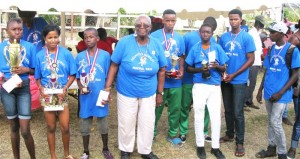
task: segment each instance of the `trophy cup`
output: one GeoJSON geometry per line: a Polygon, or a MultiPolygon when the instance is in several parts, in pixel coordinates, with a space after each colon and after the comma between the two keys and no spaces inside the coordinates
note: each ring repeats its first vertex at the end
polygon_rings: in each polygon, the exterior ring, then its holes
{"type": "Polygon", "coordinates": [[[171,60],[171,63],[172,67],[170,71],[168,71],[169,76],[173,78],[175,78],[177,76],[178,70],[175,69],[175,68],[178,63],[178,61],[179,57],[176,55],[174,54],[170,56],[171,60]]]}
{"type": "Polygon", "coordinates": [[[90,91],[88,87],[89,81],[89,77],[87,73],[86,74],[85,69],[83,69],[80,75],[80,81],[83,87],[82,88],[82,92],[83,94],[87,94],[91,92],[90,91]]]}
{"type": "Polygon", "coordinates": [[[9,64],[11,68],[10,67],[10,71],[14,71],[15,70],[20,66],[21,66],[26,56],[26,51],[25,47],[22,46],[18,43],[17,42],[15,38],[14,41],[14,42],[10,44],[9,45],[4,47],[4,56],[6,60],[9,64]],[[9,53],[9,58],[7,55],[7,50],[9,53]],[[22,53],[22,52],[24,52],[23,56],[22,53]]]}
{"type": "MultiPolygon", "coordinates": [[[[209,70],[205,71],[203,71],[202,74],[202,78],[207,79],[209,79],[211,76],[209,70]]],[[[203,60],[202,63],[202,68],[204,69],[208,69],[208,62],[205,60],[203,60]]]]}
{"type": "Polygon", "coordinates": [[[224,65],[225,69],[225,70],[222,75],[223,75],[223,79],[224,81],[227,77],[228,73],[226,72],[227,70],[227,64],[224,65]]]}
{"type": "Polygon", "coordinates": [[[62,85],[58,83],[58,77],[57,73],[53,70],[51,70],[50,78],[48,84],[46,84],[44,89],[44,93],[49,95],[49,96],[45,98],[46,107],[45,105],[44,107],[44,111],[59,111],[64,110],[64,106],[62,104],[62,99],[61,101],[58,97],[58,94],[62,94],[63,92],[62,85]]]}

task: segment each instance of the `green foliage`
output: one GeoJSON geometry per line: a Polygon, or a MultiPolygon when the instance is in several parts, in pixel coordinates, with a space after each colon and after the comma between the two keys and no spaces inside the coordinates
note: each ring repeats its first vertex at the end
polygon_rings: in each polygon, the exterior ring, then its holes
{"type": "MultiPolygon", "coordinates": [[[[43,17],[46,21],[48,24],[52,24],[61,25],[61,23],[60,16],[58,15],[41,15],[41,17],[43,17]]],[[[58,11],[54,8],[51,8],[47,11],[52,12],[56,12],[58,11]]]]}
{"type": "Polygon", "coordinates": [[[289,21],[296,22],[300,19],[299,18],[298,16],[300,15],[300,8],[295,8],[293,9],[288,7],[284,7],[283,10],[283,16],[288,18],[289,21]]]}

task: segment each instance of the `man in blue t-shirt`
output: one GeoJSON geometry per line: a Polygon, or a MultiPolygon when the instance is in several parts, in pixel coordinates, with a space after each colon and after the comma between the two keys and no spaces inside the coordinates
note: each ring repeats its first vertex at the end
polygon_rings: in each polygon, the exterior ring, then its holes
{"type": "MultiPolygon", "coordinates": [[[[184,74],[182,78],[182,95],[181,110],[179,124],[180,133],[179,138],[182,140],[183,144],[186,140],[186,136],[188,132],[189,120],[189,115],[191,108],[191,104],[193,104],[192,96],[193,80],[193,74],[186,72],[187,66],[185,62],[184,69],[184,74]]],[[[194,31],[186,33],[183,37],[184,38],[185,46],[185,57],[187,57],[189,52],[194,45],[199,42],[201,42],[200,33],[200,27],[199,30],[194,31]]],[[[208,134],[209,122],[209,113],[207,107],[205,107],[204,128],[205,141],[210,142],[211,142],[211,138],[208,134]]],[[[203,23],[207,23],[211,25],[214,32],[217,27],[217,22],[215,18],[210,16],[204,19],[203,23]]],[[[210,39],[210,43],[216,43],[216,41],[212,36],[210,39]]]]}
{"type": "Polygon", "coordinates": [[[164,107],[163,108],[164,103],[168,103],[168,115],[169,131],[167,139],[170,142],[175,145],[181,146],[182,142],[180,138],[176,137],[178,133],[179,126],[179,122],[181,107],[182,87],[182,83],[181,79],[183,75],[183,68],[184,62],[183,55],[185,48],[183,37],[181,35],[174,31],[174,27],[176,22],[176,14],[174,10],[168,9],[163,12],[163,18],[164,28],[158,30],[152,33],[151,36],[158,39],[158,40],[164,49],[164,54],[167,59],[168,63],[166,70],[166,75],[164,87],[163,103],[162,106],[156,108],[155,130],[154,131],[156,137],[157,133],[157,124],[162,114],[164,107]]]}
{"type": "Polygon", "coordinates": [[[212,25],[205,23],[200,28],[201,41],[193,46],[188,55],[185,61],[187,64],[187,71],[193,73],[193,80],[194,84],[192,90],[194,110],[194,118],[196,139],[197,149],[197,154],[199,158],[206,158],[206,155],[204,147],[204,115],[206,108],[210,112],[212,137],[212,145],[211,153],[215,155],[219,159],[223,159],[225,158],[220,149],[220,143],[219,143],[221,124],[221,91],[220,87],[221,81],[221,75],[225,70],[225,62],[229,60],[223,49],[216,43],[210,43],[210,40],[213,33],[212,25]]]}
{"type": "Polygon", "coordinates": [[[290,43],[284,41],[284,37],[288,29],[284,23],[280,22],[278,23],[274,23],[268,28],[270,32],[270,38],[275,44],[271,47],[270,54],[265,57],[263,64],[266,70],[261,84],[257,96],[257,101],[262,103],[262,91],[264,88],[264,96],[266,108],[268,115],[268,145],[269,143],[267,150],[263,150],[254,155],[259,158],[272,157],[278,155],[278,159],[283,159],[287,158],[286,153],[286,139],[284,131],[282,124],[282,118],[283,112],[288,103],[292,101],[293,90],[291,86],[297,81],[298,77],[298,70],[300,66],[300,57],[299,50],[296,48],[294,49],[291,60],[291,70],[287,68],[286,54],[291,45],[290,43]],[[292,71],[292,75],[290,77],[290,71],[292,71]],[[276,146],[278,150],[276,155],[276,146]]]}
{"type": "Polygon", "coordinates": [[[220,138],[220,142],[232,142],[234,138],[234,135],[236,135],[236,149],[235,156],[240,157],[245,156],[244,143],[245,126],[244,115],[244,101],[246,88],[246,84],[248,79],[249,71],[249,67],[253,64],[254,60],[254,51],[256,50],[253,38],[246,32],[241,31],[240,25],[242,20],[242,13],[239,9],[234,9],[229,12],[229,20],[232,30],[223,34],[220,38],[219,43],[222,47],[226,53],[229,58],[227,70],[226,69],[227,74],[224,78],[221,85],[225,112],[226,127],[227,129],[225,137],[220,138]]]}

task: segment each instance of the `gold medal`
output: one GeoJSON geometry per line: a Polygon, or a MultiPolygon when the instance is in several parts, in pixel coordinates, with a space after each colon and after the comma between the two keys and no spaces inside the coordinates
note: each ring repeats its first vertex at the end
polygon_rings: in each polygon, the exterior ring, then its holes
{"type": "Polygon", "coordinates": [[[165,57],[170,57],[170,51],[166,50],[165,49],[164,55],[165,53],[165,57]]]}

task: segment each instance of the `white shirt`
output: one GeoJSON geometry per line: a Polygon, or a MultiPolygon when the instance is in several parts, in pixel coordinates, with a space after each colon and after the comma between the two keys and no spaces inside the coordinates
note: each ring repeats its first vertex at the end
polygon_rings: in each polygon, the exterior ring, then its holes
{"type": "Polygon", "coordinates": [[[254,52],[255,56],[255,60],[254,61],[253,66],[260,66],[262,65],[261,58],[261,54],[263,53],[262,50],[262,43],[260,38],[259,33],[255,27],[253,27],[248,33],[251,35],[254,41],[256,47],[256,51],[254,52]]]}

